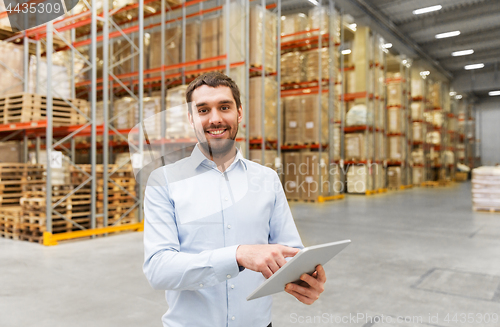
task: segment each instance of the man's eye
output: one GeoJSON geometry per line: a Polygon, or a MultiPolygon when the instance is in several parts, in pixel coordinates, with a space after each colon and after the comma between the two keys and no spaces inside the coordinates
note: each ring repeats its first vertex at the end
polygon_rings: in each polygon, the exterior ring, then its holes
{"type": "Polygon", "coordinates": [[[220,108],[223,110],[229,110],[230,109],[229,106],[224,106],[220,108]]]}
{"type": "Polygon", "coordinates": [[[206,113],[207,111],[207,109],[200,109],[199,108],[198,113],[206,113]]]}

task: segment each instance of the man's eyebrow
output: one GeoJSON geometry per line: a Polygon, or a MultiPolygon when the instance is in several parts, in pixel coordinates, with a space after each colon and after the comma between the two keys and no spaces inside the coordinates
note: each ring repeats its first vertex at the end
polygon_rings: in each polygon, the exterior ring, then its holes
{"type": "MultiPolygon", "coordinates": [[[[232,104],[235,102],[231,100],[222,100],[218,102],[220,103],[218,104],[232,104]]],[[[200,103],[198,103],[197,102],[196,107],[202,107],[208,105],[208,103],[204,102],[200,103]]]]}

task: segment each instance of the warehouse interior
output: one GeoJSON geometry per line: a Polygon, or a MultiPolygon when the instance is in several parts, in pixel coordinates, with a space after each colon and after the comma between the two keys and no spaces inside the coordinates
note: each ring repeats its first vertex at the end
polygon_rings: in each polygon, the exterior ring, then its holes
{"type": "MultiPolygon", "coordinates": [[[[272,326],[460,326],[500,326],[500,193],[500,19],[500,3],[495,0],[154,0],[62,1],[64,10],[58,17],[28,16],[7,1],[0,1],[0,273],[4,281],[0,294],[0,326],[159,326],[168,307],[164,291],[152,289],[144,274],[144,199],[148,179],[153,170],[189,157],[199,140],[188,120],[187,85],[202,73],[218,71],[230,76],[240,88],[243,116],[235,140],[243,157],[276,171],[304,246],[351,239],[351,244],[325,266],[327,281],[324,292],[312,306],[304,305],[285,292],[273,295],[272,326]]],[[[246,322],[228,319],[226,326],[247,326],[246,322]]]]}

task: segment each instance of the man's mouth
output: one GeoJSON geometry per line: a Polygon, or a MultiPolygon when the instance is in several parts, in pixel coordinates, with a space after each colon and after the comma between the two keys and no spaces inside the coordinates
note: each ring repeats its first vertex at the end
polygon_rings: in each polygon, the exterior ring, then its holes
{"type": "Polygon", "coordinates": [[[228,129],[216,129],[212,130],[207,130],[208,133],[212,136],[216,136],[220,137],[220,136],[224,135],[227,130],[228,129]]]}

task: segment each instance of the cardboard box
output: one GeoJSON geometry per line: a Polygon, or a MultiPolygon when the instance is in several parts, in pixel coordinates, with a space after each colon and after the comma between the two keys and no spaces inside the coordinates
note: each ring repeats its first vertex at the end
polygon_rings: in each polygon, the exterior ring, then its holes
{"type": "Polygon", "coordinates": [[[413,141],[422,142],[423,142],[424,139],[423,134],[423,123],[415,122],[413,123],[412,124],[412,135],[413,141]]]}
{"type": "MultiPolygon", "coordinates": [[[[281,17],[281,36],[288,35],[307,30],[309,27],[309,20],[307,16],[303,13],[285,15],[281,17]]],[[[305,38],[307,34],[301,34],[299,35],[283,37],[281,42],[288,42],[305,38]]]]}
{"type": "Polygon", "coordinates": [[[291,52],[281,55],[281,80],[282,84],[297,83],[301,82],[305,80],[305,74],[303,62],[304,58],[302,52],[295,51],[297,52],[291,52]]]}
{"type": "Polygon", "coordinates": [[[366,137],[365,133],[350,133],[345,135],[345,160],[365,160],[373,157],[373,134],[368,132],[368,145],[366,142],[366,137]]]}
{"type": "Polygon", "coordinates": [[[283,169],[284,177],[283,185],[286,196],[288,200],[301,200],[300,179],[299,166],[301,162],[301,156],[299,152],[284,152],[284,165],[283,169]]]}
{"type": "Polygon", "coordinates": [[[299,169],[300,179],[303,186],[301,189],[301,200],[318,200],[318,196],[320,195],[320,189],[322,195],[329,195],[328,162],[328,154],[323,152],[321,153],[321,160],[318,152],[301,152],[301,168],[305,166],[305,169],[299,169]]]}
{"type": "Polygon", "coordinates": [[[404,137],[398,136],[390,136],[392,137],[388,137],[388,149],[389,153],[388,155],[388,159],[394,161],[403,161],[405,156],[403,145],[404,139],[404,137]]]}
{"type": "Polygon", "coordinates": [[[392,189],[399,189],[402,184],[401,177],[401,167],[389,167],[387,171],[388,181],[388,187],[392,189]]]}
{"type": "Polygon", "coordinates": [[[259,5],[250,7],[250,55],[249,62],[252,67],[262,67],[262,52],[265,51],[265,70],[272,72],[276,71],[276,57],[277,59],[276,51],[277,27],[276,29],[277,18],[275,14],[259,5]],[[265,31],[265,50],[262,46],[263,31],[265,31]]]}
{"type": "Polygon", "coordinates": [[[260,164],[275,170],[277,169],[276,166],[277,151],[273,150],[265,150],[264,159],[263,161],[262,158],[262,150],[260,149],[252,149],[248,152],[250,152],[249,159],[260,164]]]}
{"type": "Polygon", "coordinates": [[[412,176],[413,178],[412,183],[415,185],[419,185],[423,183],[425,181],[424,176],[424,167],[413,167],[412,170],[412,176]]]}
{"type": "Polygon", "coordinates": [[[387,132],[390,133],[402,133],[402,110],[399,108],[391,107],[387,109],[388,118],[387,127],[387,132]]]}
{"type": "MultiPolygon", "coordinates": [[[[250,116],[249,128],[250,138],[262,138],[263,134],[262,129],[262,77],[254,77],[250,79],[249,91],[249,118],[250,116]]],[[[264,95],[265,101],[264,122],[265,126],[265,140],[277,140],[277,88],[278,86],[273,77],[266,77],[264,82],[266,87],[264,87],[265,93],[264,95]]]]}
{"type": "Polygon", "coordinates": [[[368,190],[372,190],[373,179],[370,173],[370,170],[367,165],[352,165],[348,167],[347,176],[347,192],[356,194],[364,194],[368,190]]]}

